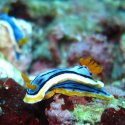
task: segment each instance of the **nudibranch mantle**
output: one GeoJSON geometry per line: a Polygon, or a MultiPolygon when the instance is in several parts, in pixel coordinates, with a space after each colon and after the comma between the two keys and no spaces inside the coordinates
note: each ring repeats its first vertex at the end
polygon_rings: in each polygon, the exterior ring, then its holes
{"type": "Polygon", "coordinates": [[[30,84],[32,85],[36,85],[38,87],[34,90],[27,88],[27,92],[25,98],[24,97],[24,102],[29,103],[35,103],[39,102],[44,99],[47,99],[51,97],[56,93],[61,93],[70,96],[76,95],[79,96],[87,96],[96,97],[109,100],[114,97],[103,90],[104,84],[104,83],[100,81],[92,79],[92,74],[86,66],[76,66],[74,67],[68,68],[56,69],[43,73],[37,76],[30,84]]]}
{"type": "Polygon", "coordinates": [[[6,15],[8,14],[2,13],[4,14],[0,14],[0,20],[6,21],[12,28],[13,30],[13,32],[15,36],[16,41],[19,42],[23,37],[24,39],[24,34],[19,26],[16,24],[15,19],[16,18],[6,15]]]}

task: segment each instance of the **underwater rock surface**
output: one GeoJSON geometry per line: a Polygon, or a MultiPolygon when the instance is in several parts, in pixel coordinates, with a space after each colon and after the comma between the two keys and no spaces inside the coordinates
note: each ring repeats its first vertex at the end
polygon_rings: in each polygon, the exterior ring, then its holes
{"type": "Polygon", "coordinates": [[[104,111],[101,117],[101,123],[104,125],[124,125],[125,123],[124,116],[125,118],[125,108],[120,107],[120,109],[118,110],[112,109],[114,108],[107,109],[104,111]]]}
{"type": "Polygon", "coordinates": [[[69,97],[61,94],[57,94],[47,100],[43,100],[42,102],[32,105],[27,104],[23,102],[23,100],[26,90],[18,84],[12,79],[8,79],[6,82],[0,81],[0,125],[7,125],[11,124],[16,125],[74,125],[79,124],[81,125],[86,123],[92,124],[96,124],[101,125],[99,124],[110,125],[112,124],[117,125],[123,125],[125,124],[124,120],[125,112],[125,98],[119,98],[108,102],[104,100],[96,99],[89,97],[76,97],[78,96],[69,97]]]}
{"type": "MultiPolygon", "coordinates": [[[[22,101],[25,93],[25,89],[23,88],[11,79],[8,79],[5,83],[1,81],[0,82],[0,108],[1,106],[0,115],[0,125],[11,125],[9,124],[18,125],[41,125],[42,123],[40,119],[38,107],[34,105],[35,106],[28,105],[26,104],[22,101]]],[[[47,123],[42,122],[45,124],[47,123]]]]}

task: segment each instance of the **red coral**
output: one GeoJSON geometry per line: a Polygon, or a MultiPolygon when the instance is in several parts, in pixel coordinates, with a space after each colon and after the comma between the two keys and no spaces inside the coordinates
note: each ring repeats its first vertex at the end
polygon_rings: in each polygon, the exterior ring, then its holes
{"type": "Polygon", "coordinates": [[[25,89],[20,86],[11,79],[8,79],[4,84],[1,80],[0,83],[0,106],[2,110],[2,115],[0,117],[0,125],[11,125],[9,124],[16,125],[41,125],[43,123],[45,125],[49,124],[48,123],[44,116],[44,119],[40,118],[41,115],[44,111],[45,110],[41,111],[39,110],[39,106],[38,104],[32,105],[28,106],[30,105],[24,103],[23,100],[25,92],[25,89]]]}
{"type": "Polygon", "coordinates": [[[112,108],[108,109],[106,109],[103,113],[101,117],[101,123],[104,125],[125,125],[125,108],[123,108],[121,107],[119,111],[118,109],[118,111],[112,108]]]}
{"type": "Polygon", "coordinates": [[[74,105],[76,104],[80,104],[85,105],[93,100],[92,99],[91,97],[80,97],[76,96],[72,96],[68,98],[70,102],[71,101],[74,105]]]}

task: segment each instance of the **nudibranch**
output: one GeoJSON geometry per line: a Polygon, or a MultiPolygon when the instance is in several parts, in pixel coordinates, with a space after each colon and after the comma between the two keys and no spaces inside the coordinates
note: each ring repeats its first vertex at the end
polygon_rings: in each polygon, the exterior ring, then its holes
{"type": "Polygon", "coordinates": [[[0,20],[7,22],[11,27],[13,29],[13,31],[16,41],[19,45],[21,45],[22,41],[24,42],[24,45],[25,43],[28,39],[27,37],[26,38],[24,33],[21,28],[19,27],[19,25],[17,24],[17,20],[14,17],[9,16],[6,14],[5,13],[0,14],[0,20]],[[25,41],[25,42],[24,41],[25,41]]]}
{"type": "Polygon", "coordinates": [[[96,63],[93,63],[89,60],[91,59],[86,59],[85,61],[81,60],[82,64],[82,65],[68,68],[56,69],[43,73],[37,76],[34,80],[30,82],[30,81],[23,73],[22,76],[25,80],[27,85],[27,92],[24,98],[24,102],[32,104],[35,103],[39,102],[44,99],[47,99],[51,97],[56,93],[60,93],[65,95],[72,96],[76,95],[77,96],[84,96],[95,97],[107,100],[109,100],[113,98],[113,96],[106,92],[103,87],[104,87],[104,83],[98,80],[94,80],[92,76],[92,72],[91,72],[88,67],[89,67],[91,68],[95,74],[101,71],[101,68],[97,67],[96,63]],[[92,69],[92,65],[92,64],[99,70],[92,69]],[[87,68],[86,64],[87,66],[89,62],[89,65],[87,68]],[[83,64],[85,63],[86,65],[83,64]]]}
{"type": "Polygon", "coordinates": [[[27,41],[28,43],[28,37],[31,32],[31,26],[29,26],[29,23],[21,19],[18,19],[10,16],[5,13],[1,13],[0,16],[0,25],[2,25],[2,26],[7,28],[8,36],[10,36],[11,40],[10,42],[13,41],[13,47],[16,53],[16,58],[19,59],[21,54],[21,51],[20,46],[24,45],[27,41]]]}

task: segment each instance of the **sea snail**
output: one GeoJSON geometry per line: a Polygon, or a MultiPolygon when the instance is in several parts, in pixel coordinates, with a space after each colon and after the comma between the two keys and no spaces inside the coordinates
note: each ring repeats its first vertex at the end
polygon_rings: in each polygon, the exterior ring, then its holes
{"type": "Polygon", "coordinates": [[[35,103],[39,102],[44,99],[47,99],[51,97],[56,93],[60,93],[65,95],[72,96],[76,95],[77,96],[86,96],[99,98],[107,100],[109,100],[113,98],[113,96],[105,91],[103,87],[104,87],[104,83],[98,80],[94,80],[92,77],[92,73],[98,74],[98,73],[102,71],[102,68],[100,67],[95,63],[91,63],[93,62],[91,60],[91,58],[88,58],[83,61],[83,59],[80,60],[80,61],[82,65],[68,68],[56,69],[43,73],[37,76],[36,77],[33,81],[29,82],[31,81],[23,74],[22,75],[27,85],[27,92],[24,98],[24,102],[32,104],[35,103]],[[89,69],[89,68],[92,70],[91,72],[89,69]],[[97,70],[94,69],[96,68],[97,70]],[[92,65],[93,64],[93,68],[92,65]]]}

